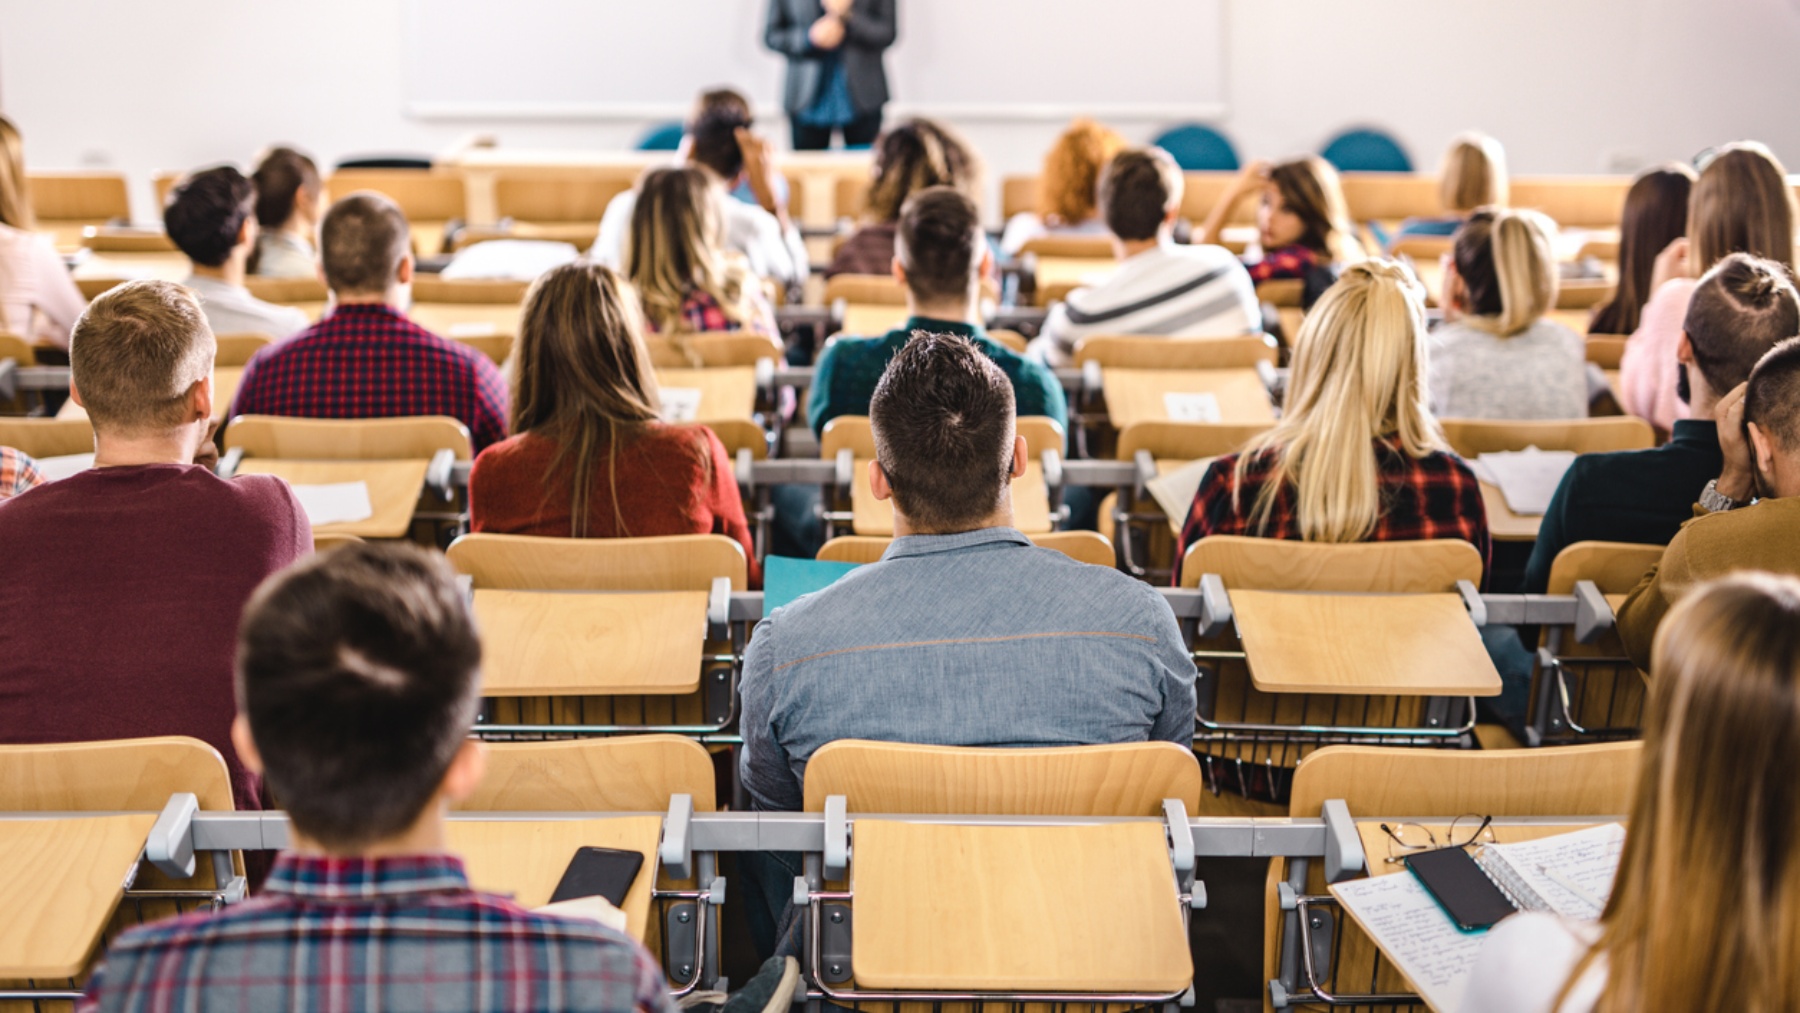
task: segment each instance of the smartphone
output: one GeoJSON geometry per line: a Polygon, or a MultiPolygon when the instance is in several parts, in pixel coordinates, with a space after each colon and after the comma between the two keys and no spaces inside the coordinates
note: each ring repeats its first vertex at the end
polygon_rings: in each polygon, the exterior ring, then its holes
{"type": "Polygon", "coordinates": [[[575,853],[550,899],[551,903],[593,896],[603,897],[617,908],[621,906],[644,861],[644,856],[637,852],[595,847],[581,847],[575,853]]]}
{"type": "Polygon", "coordinates": [[[1403,861],[1458,927],[1465,932],[1486,929],[1519,909],[1489,878],[1467,851],[1459,847],[1447,847],[1410,855],[1403,861]]]}

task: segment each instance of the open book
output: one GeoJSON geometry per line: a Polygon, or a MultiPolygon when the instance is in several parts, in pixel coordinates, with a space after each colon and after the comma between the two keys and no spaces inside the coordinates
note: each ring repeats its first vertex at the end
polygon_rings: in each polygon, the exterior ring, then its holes
{"type": "MultiPolygon", "coordinates": [[[[1435,1011],[1458,1011],[1486,932],[1461,932],[1413,874],[1391,873],[1329,886],[1331,893],[1435,1011]]],[[[1477,862],[1522,910],[1546,911],[1577,919],[1596,918],[1609,892],[1624,838],[1624,829],[1614,823],[1536,840],[1484,847],[1477,862]]]]}

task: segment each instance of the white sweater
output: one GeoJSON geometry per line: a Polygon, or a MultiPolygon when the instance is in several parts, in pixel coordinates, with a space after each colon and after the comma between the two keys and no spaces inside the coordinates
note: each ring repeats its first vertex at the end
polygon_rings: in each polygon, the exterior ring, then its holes
{"type": "Polygon", "coordinates": [[[1488,933],[1465,992],[1461,1013],[1586,1013],[1592,1009],[1605,983],[1605,970],[1601,963],[1589,968],[1560,1007],[1552,1007],[1572,970],[1598,935],[1598,924],[1573,921],[1542,913],[1523,913],[1508,917],[1488,933]]]}
{"type": "Polygon", "coordinates": [[[1588,394],[1584,340],[1568,328],[1548,319],[1540,319],[1524,331],[1510,337],[1499,337],[1459,321],[1440,326],[1429,338],[1429,386],[1433,411],[1441,418],[1474,419],[1568,419],[1588,416],[1588,394]]]}
{"type": "Polygon", "coordinates": [[[1178,337],[1229,337],[1262,331],[1261,311],[1253,283],[1243,265],[1229,250],[1213,245],[1179,245],[1167,242],[1122,261],[1115,272],[1102,282],[1070,292],[1065,302],[1052,307],[1032,353],[1055,367],[1070,363],[1077,342],[1094,335],[1148,335],[1178,337]]]}

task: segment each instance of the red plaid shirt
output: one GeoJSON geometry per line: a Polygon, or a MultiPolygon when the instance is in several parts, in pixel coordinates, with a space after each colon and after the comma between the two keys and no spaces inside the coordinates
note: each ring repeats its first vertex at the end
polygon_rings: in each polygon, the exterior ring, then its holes
{"type": "Polygon", "coordinates": [[[1261,260],[1245,267],[1255,283],[1276,279],[1305,278],[1310,270],[1319,264],[1319,258],[1316,252],[1304,246],[1290,245],[1266,252],[1261,260]]]}
{"type": "Polygon", "coordinates": [[[0,447],[0,501],[19,494],[43,482],[43,477],[32,458],[22,452],[9,447],[0,447]]]}
{"type": "Polygon", "coordinates": [[[324,319],[291,338],[262,349],[248,363],[230,412],[231,416],[254,414],[324,418],[363,418],[440,415],[455,417],[468,427],[476,451],[507,436],[508,397],[505,382],[492,362],[473,348],[438,337],[387,305],[354,304],[338,307],[324,319]]]}
{"type": "MultiPolygon", "coordinates": [[[[1375,442],[1382,509],[1368,541],[1413,540],[1450,538],[1471,542],[1481,554],[1485,568],[1490,558],[1490,542],[1484,503],[1477,478],[1460,458],[1450,453],[1434,451],[1415,459],[1387,440],[1375,442]]],[[[1204,476],[1181,533],[1180,553],[1207,535],[1247,535],[1288,539],[1302,538],[1291,484],[1276,495],[1265,529],[1250,530],[1251,514],[1276,460],[1273,452],[1265,452],[1247,467],[1240,487],[1234,476],[1239,454],[1216,458],[1204,476]]],[[[1178,554],[1175,581],[1180,579],[1178,554]]]]}
{"type": "MultiPolygon", "coordinates": [[[[743,322],[732,319],[713,296],[703,291],[695,290],[686,296],[679,311],[687,329],[696,333],[733,331],[742,330],[774,336],[779,335],[772,308],[759,291],[751,291],[745,303],[750,316],[743,322]]],[[[645,314],[646,328],[653,333],[660,330],[655,321],[645,314]]]]}

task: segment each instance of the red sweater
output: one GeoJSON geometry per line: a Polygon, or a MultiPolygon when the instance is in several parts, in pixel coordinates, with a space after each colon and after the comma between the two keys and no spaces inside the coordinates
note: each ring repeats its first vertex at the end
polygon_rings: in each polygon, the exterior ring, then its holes
{"type": "Polygon", "coordinates": [[[176,735],[199,737],[219,750],[231,771],[235,801],[239,809],[261,809],[260,781],[240,765],[228,735],[235,712],[233,665],[240,614],[258,583],[312,550],[310,525],[286,483],[264,475],[223,481],[202,467],[169,464],[95,469],[32,489],[0,504],[0,686],[0,742],[26,744],[176,735]]]}
{"type": "MultiPolygon", "coordinates": [[[[617,456],[615,485],[610,483],[606,458],[595,463],[588,501],[588,537],[636,537],[719,533],[737,540],[745,549],[752,585],[761,586],[751,535],[729,457],[719,438],[705,426],[652,423],[617,456]],[[696,441],[703,439],[709,452],[710,467],[695,453],[696,441]],[[614,510],[614,488],[626,528],[620,530],[614,510]]],[[[551,467],[558,447],[556,440],[527,431],[486,448],[475,461],[470,480],[470,506],[473,531],[565,537],[572,533],[573,461],[552,473],[551,467]]]]}

